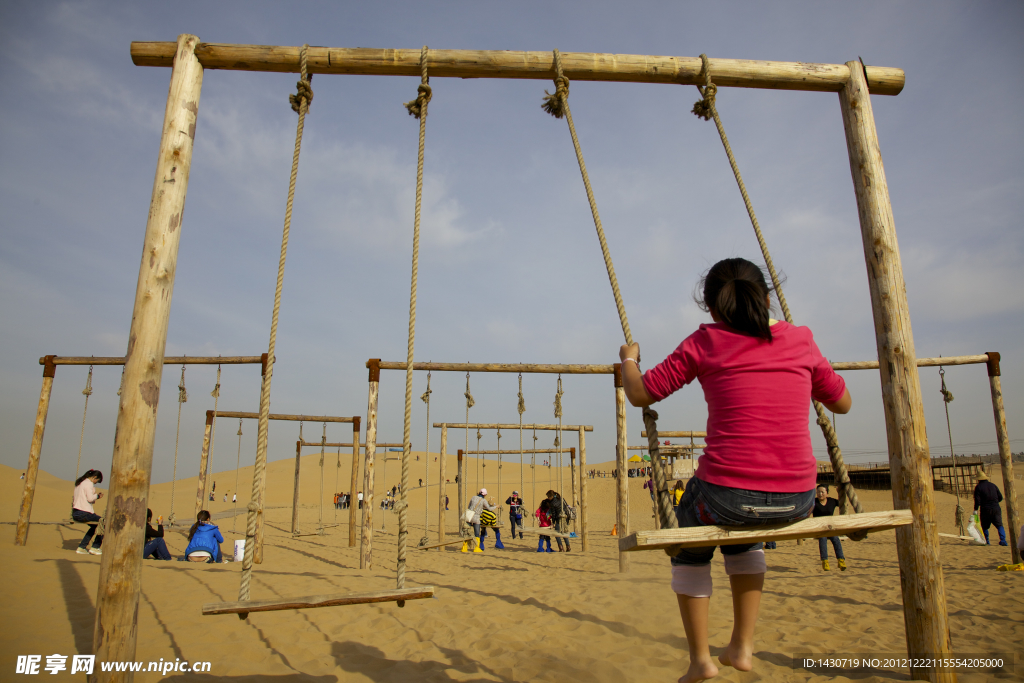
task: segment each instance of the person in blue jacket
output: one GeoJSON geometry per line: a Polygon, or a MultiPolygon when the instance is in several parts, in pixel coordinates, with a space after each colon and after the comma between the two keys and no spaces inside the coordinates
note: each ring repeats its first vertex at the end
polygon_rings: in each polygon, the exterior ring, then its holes
{"type": "Polygon", "coordinates": [[[201,510],[197,515],[197,520],[190,530],[189,535],[189,543],[185,551],[185,558],[197,551],[205,551],[211,554],[208,563],[220,563],[222,559],[220,545],[224,540],[217,526],[209,522],[211,516],[208,510],[201,510]]]}

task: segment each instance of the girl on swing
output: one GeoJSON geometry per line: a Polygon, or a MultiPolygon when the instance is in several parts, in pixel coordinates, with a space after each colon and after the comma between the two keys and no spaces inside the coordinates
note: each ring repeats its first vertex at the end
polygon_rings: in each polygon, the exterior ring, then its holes
{"type": "MultiPolygon", "coordinates": [[[[696,378],[700,383],[708,406],[706,447],[676,509],[680,528],[709,525],[758,526],[807,518],[813,509],[817,469],[810,438],[808,408],[812,397],[834,413],[847,414],[853,403],[844,383],[820,352],[809,329],[770,319],[770,290],[759,267],[743,258],[729,258],[715,264],[703,277],[698,305],[712,316],[713,323],[700,325],[667,359],[641,375],[638,343],[620,348],[621,370],[626,396],[633,406],[645,407],[662,400],[696,378]]],[[[710,564],[715,546],[681,550],[672,560],[672,588],[676,594],[689,648],[690,664],[680,683],[689,683],[714,677],[719,672],[709,653],[708,618],[712,586],[710,564]]],[[[746,672],[752,669],[753,638],[766,568],[762,543],[721,546],[732,591],[734,626],[729,643],[718,662],[746,672]]]]}

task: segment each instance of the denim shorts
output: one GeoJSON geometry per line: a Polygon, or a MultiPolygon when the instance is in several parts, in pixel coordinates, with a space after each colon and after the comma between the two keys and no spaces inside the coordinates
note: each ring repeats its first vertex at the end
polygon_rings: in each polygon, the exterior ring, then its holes
{"type": "MultiPolygon", "coordinates": [[[[675,509],[680,528],[713,525],[755,527],[803,519],[811,515],[813,508],[815,489],[798,493],[776,493],[726,487],[708,483],[694,477],[689,480],[679,504],[675,509]]],[[[685,548],[672,558],[672,565],[704,565],[711,561],[716,545],[698,548],[685,548]]],[[[763,542],[749,544],[723,545],[721,549],[723,555],[732,555],[763,548],[763,542]]]]}

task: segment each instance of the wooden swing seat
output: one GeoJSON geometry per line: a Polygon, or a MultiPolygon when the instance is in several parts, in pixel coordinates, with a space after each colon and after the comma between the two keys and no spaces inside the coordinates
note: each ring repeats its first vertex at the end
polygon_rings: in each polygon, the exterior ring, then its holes
{"type": "Polygon", "coordinates": [[[319,595],[290,598],[213,603],[203,605],[202,612],[203,616],[229,614],[237,614],[244,618],[249,613],[339,606],[424,599],[434,597],[434,586],[429,586],[418,587],[363,593],[352,593],[329,595],[319,595]]]}
{"type": "Polygon", "coordinates": [[[553,528],[547,527],[543,528],[537,527],[530,527],[524,528],[520,527],[519,531],[532,534],[544,535],[559,538],[573,538],[569,533],[561,533],[553,530],[553,528]]]}
{"type": "Polygon", "coordinates": [[[643,531],[638,531],[619,539],[619,551],[659,550],[673,547],[682,548],[706,547],[713,545],[730,545],[761,542],[837,536],[858,532],[877,532],[913,523],[911,510],[887,511],[812,518],[783,524],[755,527],[706,526],[643,531]]]}

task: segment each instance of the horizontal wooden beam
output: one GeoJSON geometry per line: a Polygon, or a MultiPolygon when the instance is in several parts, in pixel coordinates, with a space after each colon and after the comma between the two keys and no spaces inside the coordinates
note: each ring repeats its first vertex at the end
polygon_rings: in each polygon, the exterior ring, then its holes
{"type": "MultiPolygon", "coordinates": [[[[986,364],[989,359],[987,354],[932,358],[917,358],[917,367],[926,367],[947,366],[971,364],[986,364]]],[[[833,369],[837,371],[846,370],[858,370],[879,369],[879,361],[846,362],[831,362],[833,369]]]]}
{"type": "MultiPolygon", "coordinates": [[[[578,52],[560,52],[564,75],[571,80],[703,85],[700,57],[632,55],[578,52]]],[[[711,58],[709,62],[713,81],[718,87],[728,87],[837,92],[849,81],[850,71],[846,65],[711,58]]],[[[500,51],[432,49],[428,53],[428,68],[430,77],[526,79],[552,80],[554,71],[552,51],[500,51]]],[[[343,48],[309,46],[307,53],[309,73],[361,75],[420,76],[420,49],[343,48]]],[[[298,73],[300,47],[207,43],[199,43],[194,53],[205,69],[298,73]]],[[[139,42],[131,42],[132,61],[139,66],[171,67],[176,49],[176,42],[139,42]]],[[[865,66],[864,71],[870,93],[882,95],[898,95],[905,85],[905,74],[901,68],[865,66]]]]}
{"type": "MultiPolygon", "coordinates": [[[[436,422],[432,424],[434,428],[446,427],[450,429],[465,429],[496,430],[505,429],[518,431],[520,428],[520,424],[499,424],[493,423],[489,424],[461,423],[438,423],[436,422]]],[[[563,426],[548,424],[524,424],[521,426],[523,430],[553,431],[578,432],[581,428],[588,433],[593,431],[593,426],[573,425],[563,425],[563,426]]]]}
{"type": "MultiPolygon", "coordinates": [[[[303,440],[299,442],[302,447],[319,447],[322,445],[328,448],[351,448],[353,443],[345,443],[329,442],[322,444],[319,442],[310,442],[303,440]]],[[[395,447],[403,447],[403,444],[399,443],[375,443],[376,447],[380,448],[395,447]]],[[[365,447],[365,443],[361,443],[359,447],[365,447]]]]}
{"type": "MultiPolygon", "coordinates": [[[[164,356],[164,365],[170,364],[175,365],[183,364],[188,365],[216,365],[221,364],[225,365],[240,364],[261,364],[262,356],[220,356],[216,357],[184,356],[164,356]]],[[[125,357],[70,357],[52,356],[53,365],[124,365],[125,357]]],[[[39,365],[45,365],[46,357],[39,358],[39,365]]]]}
{"type": "MultiPolygon", "coordinates": [[[[269,414],[269,420],[292,421],[301,421],[317,423],[329,422],[330,423],[351,423],[362,418],[358,417],[341,417],[302,415],[279,414],[269,414]]],[[[216,417],[221,418],[250,419],[259,419],[259,413],[250,412],[216,411],[216,417]]],[[[214,411],[208,409],[207,414],[208,419],[213,417],[214,411]]]]}
{"type": "Polygon", "coordinates": [[[735,527],[705,526],[635,532],[619,539],[619,551],[634,551],[662,549],[675,547],[682,548],[705,547],[715,545],[730,545],[761,542],[837,536],[857,531],[864,532],[881,531],[913,523],[911,510],[888,511],[810,518],[795,522],[757,527],[735,527]]]}
{"type": "Polygon", "coordinates": [[[240,614],[244,615],[255,612],[277,611],[387,602],[432,598],[434,594],[434,586],[419,587],[363,593],[352,593],[333,595],[318,595],[302,597],[213,603],[203,604],[202,615],[240,614]]]}
{"type": "MultiPolygon", "coordinates": [[[[705,431],[666,431],[658,430],[659,438],[705,438],[707,434],[705,431]]],[[[642,430],[641,435],[642,438],[647,438],[647,432],[642,430]]]]}
{"type": "Polygon", "coordinates": [[[448,540],[443,542],[420,546],[417,546],[417,549],[422,550],[428,550],[440,547],[461,543],[467,542],[470,538],[464,538],[460,537],[452,540],[448,540]]]}
{"type": "Polygon", "coordinates": [[[511,455],[523,453],[524,454],[542,454],[565,453],[575,452],[575,448],[571,448],[549,449],[537,449],[511,450],[489,450],[467,451],[463,451],[463,455],[486,454],[507,454],[511,455]]]}
{"type": "MultiPolygon", "coordinates": [[[[478,372],[553,374],[614,374],[614,365],[558,364],[517,364],[416,362],[413,370],[428,371],[478,372]]],[[[402,362],[390,362],[380,361],[379,368],[383,370],[406,370],[406,364],[402,362]]],[[[365,366],[370,367],[369,361],[365,366]]]]}
{"type": "Polygon", "coordinates": [[[571,538],[570,534],[566,533],[562,533],[555,531],[553,527],[519,527],[520,532],[523,532],[533,534],[544,535],[559,538],[571,538]]]}

